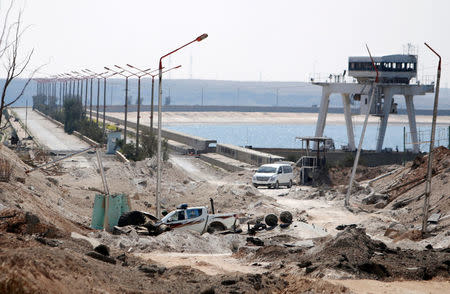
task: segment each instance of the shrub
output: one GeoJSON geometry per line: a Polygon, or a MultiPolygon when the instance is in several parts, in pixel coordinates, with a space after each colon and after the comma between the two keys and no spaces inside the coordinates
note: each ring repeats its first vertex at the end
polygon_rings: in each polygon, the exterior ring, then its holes
{"type": "Polygon", "coordinates": [[[74,130],[75,131],[79,130],[80,126],[80,122],[82,118],[83,110],[82,104],[80,99],[74,98],[66,98],[64,102],[64,129],[66,133],[72,134],[74,130]]]}
{"type": "Polygon", "coordinates": [[[102,144],[102,143],[106,142],[106,138],[103,133],[103,131],[100,127],[99,128],[95,122],[87,120],[88,119],[84,119],[80,121],[79,126],[79,132],[85,136],[97,142],[102,144]]]}

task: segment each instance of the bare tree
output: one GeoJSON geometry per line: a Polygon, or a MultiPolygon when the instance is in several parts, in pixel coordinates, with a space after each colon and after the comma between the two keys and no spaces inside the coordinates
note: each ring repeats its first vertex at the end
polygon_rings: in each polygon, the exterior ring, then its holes
{"type": "MultiPolygon", "coordinates": [[[[11,0],[4,14],[3,23],[0,29],[0,61],[3,67],[5,80],[3,85],[3,89],[0,88],[1,93],[0,112],[0,129],[4,128],[6,124],[2,125],[3,110],[14,103],[23,96],[26,89],[30,83],[34,75],[40,67],[32,70],[20,92],[16,94],[6,103],[7,90],[13,80],[21,76],[29,65],[35,49],[32,49],[24,54],[21,53],[21,38],[28,27],[22,28],[22,11],[18,11],[17,18],[11,19],[11,13],[13,9],[14,0],[11,0]]],[[[2,8],[0,4],[0,13],[2,12],[2,8]]]]}

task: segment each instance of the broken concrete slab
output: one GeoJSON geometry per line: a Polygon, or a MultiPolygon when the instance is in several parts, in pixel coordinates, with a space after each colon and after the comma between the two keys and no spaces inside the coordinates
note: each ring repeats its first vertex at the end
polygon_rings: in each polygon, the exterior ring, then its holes
{"type": "Polygon", "coordinates": [[[427,221],[430,223],[438,224],[436,223],[438,223],[441,216],[441,214],[439,213],[435,213],[431,215],[430,216],[427,221]]]}

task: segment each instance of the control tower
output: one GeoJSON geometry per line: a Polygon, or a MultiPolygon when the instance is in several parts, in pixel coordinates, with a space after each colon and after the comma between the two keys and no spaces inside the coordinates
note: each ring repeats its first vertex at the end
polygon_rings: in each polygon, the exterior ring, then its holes
{"type": "Polygon", "coordinates": [[[349,57],[348,62],[348,75],[356,79],[356,82],[348,83],[344,82],[344,75],[338,76],[330,75],[329,81],[321,82],[316,82],[312,79],[312,83],[322,87],[322,95],[315,135],[317,137],[322,137],[326,123],[329,102],[329,98],[332,93],[338,93],[342,96],[348,139],[348,148],[352,151],[356,150],[350,108],[351,100],[360,101],[360,113],[365,114],[369,108],[371,115],[380,117],[377,139],[376,151],[381,152],[386,131],[389,115],[397,113],[397,105],[394,101],[394,95],[399,95],[404,96],[407,109],[410,130],[413,146],[413,152],[419,153],[419,147],[413,98],[418,95],[423,95],[434,92],[434,83],[427,85],[422,85],[418,82],[412,85],[410,80],[417,77],[417,55],[388,55],[388,56],[376,57],[373,58],[379,74],[379,82],[375,84],[376,73],[373,67],[370,57],[349,57]],[[368,105],[373,90],[374,92],[373,105],[368,105]]]}

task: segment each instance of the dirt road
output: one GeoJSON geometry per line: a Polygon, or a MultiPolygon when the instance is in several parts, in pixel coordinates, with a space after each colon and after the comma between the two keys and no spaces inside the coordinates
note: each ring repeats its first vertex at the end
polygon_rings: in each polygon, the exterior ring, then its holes
{"type": "Polygon", "coordinates": [[[198,158],[175,154],[171,154],[169,161],[179,168],[183,170],[192,180],[199,182],[205,181],[211,184],[219,185],[224,183],[222,179],[225,172],[218,168],[214,168],[208,164],[204,162],[199,160],[198,158]]]}
{"type": "MultiPolygon", "coordinates": [[[[65,151],[75,151],[90,147],[89,145],[75,136],[65,133],[63,129],[32,110],[28,108],[27,123],[29,132],[38,140],[40,144],[50,150],[65,151]]],[[[14,108],[13,110],[22,121],[25,122],[26,112],[26,108],[14,108]]]]}

